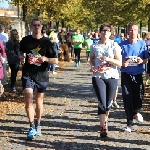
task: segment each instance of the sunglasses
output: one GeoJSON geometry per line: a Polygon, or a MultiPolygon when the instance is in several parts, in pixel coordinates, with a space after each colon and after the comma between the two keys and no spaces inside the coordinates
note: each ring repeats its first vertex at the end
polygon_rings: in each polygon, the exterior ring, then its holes
{"type": "Polygon", "coordinates": [[[40,27],[42,25],[40,24],[33,24],[34,27],[40,27]]]}
{"type": "Polygon", "coordinates": [[[110,32],[110,30],[108,28],[107,30],[105,29],[101,31],[104,32],[110,32]]]}

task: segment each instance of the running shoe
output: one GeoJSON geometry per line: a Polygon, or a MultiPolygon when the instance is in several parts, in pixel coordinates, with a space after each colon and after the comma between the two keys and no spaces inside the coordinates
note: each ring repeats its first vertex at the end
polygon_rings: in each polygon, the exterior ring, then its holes
{"type": "Polygon", "coordinates": [[[107,137],[107,132],[106,125],[104,125],[104,126],[100,128],[100,136],[103,138],[107,137]]]}
{"type": "Polygon", "coordinates": [[[143,122],[143,117],[140,113],[136,113],[138,114],[134,115],[134,119],[135,119],[140,122],[143,122]]]}
{"type": "Polygon", "coordinates": [[[119,108],[119,106],[115,100],[112,105],[112,107],[119,108]]]}
{"type": "Polygon", "coordinates": [[[80,65],[77,63],[74,65],[77,67],[80,65]]]}
{"type": "Polygon", "coordinates": [[[37,126],[36,129],[36,134],[37,136],[41,136],[41,126],[37,126]]]}
{"type": "Polygon", "coordinates": [[[14,87],[10,89],[12,93],[13,91],[15,93],[16,92],[16,88],[14,87]]]}
{"type": "Polygon", "coordinates": [[[53,71],[52,70],[52,74],[57,74],[57,72],[53,71]]]}
{"type": "Polygon", "coordinates": [[[27,139],[30,140],[34,139],[34,137],[36,134],[36,130],[34,128],[30,127],[29,130],[29,131],[27,135],[27,139]]]}
{"type": "Polygon", "coordinates": [[[129,134],[132,130],[132,126],[128,126],[125,128],[125,132],[129,132],[129,134]]]}
{"type": "Polygon", "coordinates": [[[79,67],[81,64],[79,60],[78,65],[79,67]]]}

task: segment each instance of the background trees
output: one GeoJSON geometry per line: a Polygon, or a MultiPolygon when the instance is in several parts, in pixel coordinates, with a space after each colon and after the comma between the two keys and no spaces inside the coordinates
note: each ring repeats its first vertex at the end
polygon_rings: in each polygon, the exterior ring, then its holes
{"type": "Polygon", "coordinates": [[[52,21],[57,22],[58,26],[58,22],[67,27],[74,28],[80,27],[82,29],[97,29],[97,28],[101,23],[106,22],[110,22],[115,25],[119,25],[124,26],[130,22],[136,22],[140,24],[141,21],[144,26],[148,24],[148,20],[150,23],[150,1],[148,0],[11,0],[11,3],[17,5],[21,7],[23,6],[27,6],[27,10],[26,14],[25,14],[21,13],[22,18],[25,15],[27,17],[22,19],[26,19],[27,23],[33,16],[39,16],[43,19],[45,23],[52,21]]]}

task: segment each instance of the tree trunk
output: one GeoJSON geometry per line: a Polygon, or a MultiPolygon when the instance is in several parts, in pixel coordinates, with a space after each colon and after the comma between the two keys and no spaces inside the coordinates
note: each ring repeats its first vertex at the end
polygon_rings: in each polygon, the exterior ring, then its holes
{"type": "Polygon", "coordinates": [[[148,32],[150,32],[150,18],[149,16],[148,25],[148,32]]]}

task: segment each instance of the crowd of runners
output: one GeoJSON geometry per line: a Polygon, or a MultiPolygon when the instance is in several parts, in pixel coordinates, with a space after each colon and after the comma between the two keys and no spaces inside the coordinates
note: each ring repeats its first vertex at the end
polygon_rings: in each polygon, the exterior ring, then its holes
{"type": "Polygon", "coordinates": [[[65,60],[69,61],[71,60],[75,63],[75,67],[82,65],[80,59],[80,54],[83,48],[86,50],[86,59],[92,74],[92,84],[98,100],[98,116],[100,124],[100,136],[105,138],[108,134],[109,116],[109,112],[112,107],[120,108],[116,100],[118,89],[118,81],[120,72],[121,70],[121,79],[122,95],[127,122],[125,130],[127,132],[131,132],[133,125],[133,118],[143,123],[143,118],[140,112],[142,109],[142,102],[144,94],[144,88],[143,75],[146,71],[147,80],[144,86],[148,85],[149,73],[150,73],[149,62],[149,57],[150,33],[146,33],[142,40],[138,38],[139,29],[137,24],[133,23],[129,23],[127,30],[127,37],[125,37],[124,33],[117,35],[112,24],[105,23],[100,26],[99,31],[97,31],[85,34],[81,34],[79,28],[74,32],[68,33],[62,29],[61,32],[52,31],[48,34],[43,27],[42,21],[38,18],[32,19],[30,24],[31,30],[30,34],[19,40],[17,29],[12,29],[9,34],[9,38],[4,31],[5,29],[3,25],[0,26],[0,46],[1,50],[0,73],[1,85],[7,85],[7,74],[6,70],[7,64],[10,68],[11,73],[10,88],[10,92],[17,92],[15,87],[16,85],[16,79],[20,64],[22,64],[22,85],[25,102],[25,108],[29,122],[30,127],[26,138],[30,140],[34,139],[35,135],[41,135],[41,119],[43,111],[43,105],[44,93],[48,85],[49,79],[49,71],[52,71],[53,74],[57,74],[54,68],[58,67],[58,60],[65,60]],[[33,102],[33,95],[35,91],[35,95],[36,108],[34,111],[33,102]]]}

